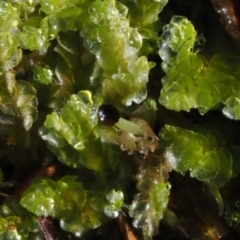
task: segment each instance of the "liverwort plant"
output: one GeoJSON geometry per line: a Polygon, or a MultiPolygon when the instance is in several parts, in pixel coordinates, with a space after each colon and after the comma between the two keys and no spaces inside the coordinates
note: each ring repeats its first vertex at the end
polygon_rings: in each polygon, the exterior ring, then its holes
{"type": "Polygon", "coordinates": [[[190,111],[191,108],[197,108],[201,114],[204,114],[210,110],[215,109],[222,103],[224,104],[223,113],[228,117],[232,119],[239,119],[238,107],[233,102],[238,100],[239,77],[239,73],[237,69],[239,68],[238,58],[229,61],[227,55],[215,54],[209,59],[200,53],[198,48],[194,48],[197,41],[197,33],[191,22],[184,17],[180,16],[173,16],[170,23],[164,26],[160,41],[159,56],[163,59],[162,68],[166,75],[162,80],[163,86],[159,100],[161,104],[170,109],[178,111],[182,110],[186,111],[190,111]]]}
{"type": "Polygon", "coordinates": [[[148,79],[149,70],[155,65],[148,62],[146,56],[138,56],[137,54],[142,46],[142,38],[137,29],[131,27],[127,16],[128,12],[127,7],[120,3],[113,0],[107,1],[94,1],[89,8],[90,17],[90,21],[88,25],[81,30],[81,35],[84,39],[84,45],[90,52],[96,56],[96,60],[98,64],[103,70],[103,74],[104,78],[101,87],[101,91],[106,102],[111,102],[119,106],[119,102],[128,106],[134,102],[137,103],[141,103],[147,96],[146,84],[148,79]]]}
{"type": "Polygon", "coordinates": [[[165,154],[166,158],[173,169],[180,172],[185,173],[186,171],[190,171],[190,175],[215,187],[219,188],[223,186],[228,182],[232,175],[232,160],[231,150],[224,146],[225,142],[224,136],[216,130],[214,131],[212,126],[199,127],[195,127],[194,131],[189,130],[168,125],[165,125],[163,129],[160,132],[160,138],[165,150],[165,154]]]}
{"type": "MultiPolygon", "coordinates": [[[[217,35],[220,27],[209,1],[171,0],[23,0],[1,0],[0,8],[0,180],[5,182],[0,183],[0,239],[47,240],[54,236],[54,240],[99,239],[133,238],[132,232],[140,239],[149,240],[154,237],[165,240],[170,238],[177,239],[239,239],[239,202],[240,144],[239,135],[240,127],[239,86],[239,48],[223,33],[217,42],[208,26],[215,28],[217,35]],[[18,183],[9,188],[5,183],[18,183]],[[205,37],[205,45],[198,44],[205,37]]],[[[228,14],[237,14],[234,1],[228,14]]]]}
{"type": "Polygon", "coordinates": [[[33,182],[32,186],[24,193],[24,196],[21,200],[21,204],[31,212],[35,213],[38,216],[51,216],[59,219],[61,228],[74,233],[78,236],[81,236],[83,232],[96,227],[107,221],[107,217],[104,212],[110,215],[121,210],[123,199],[123,194],[120,192],[116,193],[113,191],[105,195],[104,191],[87,191],[82,185],[82,183],[77,181],[77,176],[65,176],[56,182],[50,179],[40,179],[40,178],[33,182]],[[68,205],[64,204],[67,199],[68,205]],[[39,189],[35,189],[37,185],[39,189]],[[120,195],[119,197],[115,195],[120,195]]]}

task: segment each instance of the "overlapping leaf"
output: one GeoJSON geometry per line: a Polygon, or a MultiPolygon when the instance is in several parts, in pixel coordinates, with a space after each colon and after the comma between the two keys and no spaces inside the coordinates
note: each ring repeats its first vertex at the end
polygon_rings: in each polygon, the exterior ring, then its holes
{"type": "Polygon", "coordinates": [[[143,101],[146,97],[146,84],[148,80],[148,73],[153,64],[149,64],[145,56],[137,57],[137,53],[140,49],[142,45],[142,38],[137,30],[129,26],[129,21],[127,18],[127,8],[123,5],[112,0],[108,0],[104,1],[95,1],[89,8],[91,22],[81,31],[81,35],[84,39],[84,44],[87,49],[96,56],[97,62],[104,72],[104,79],[101,91],[106,102],[116,102],[116,99],[119,99],[121,103],[128,106],[132,104],[132,102],[139,103],[143,101]]]}
{"type": "Polygon", "coordinates": [[[120,210],[121,202],[119,206],[119,201],[122,202],[123,193],[120,198],[116,198],[116,194],[112,193],[108,195],[108,200],[105,196],[103,188],[101,192],[85,190],[81,183],[77,181],[77,176],[65,176],[56,182],[50,179],[36,179],[32,185],[25,192],[21,200],[21,204],[31,212],[32,212],[39,216],[51,216],[60,220],[60,225],[62,229],[72,232],[80,236],[85,231],[98,227],[107,220],[107,216],[104,213],[104,208],[115,205],[114,211],[120,210]]]}
{"type": "Polygon", "coordinates": [[[239,78],[236,68],[237,59],[229,63],[227,56],[221,55],[214,55],[209,60],[194,50],[194,45],[196,42],[196,32],[192,24],[186,18],[178,16],[174,16],[169,24],[164,27],[160,42],[159,54],[163,61],[162,65],[163,69],[166,73],[166,76],[162,79],[163,87],[159,101],[161,104],[170,109],[178,111],[183,110],[188,111],[192,108],[198,108],[200,113],[204,114],[210,110],[216,108],[220,103],[224,103],[226,106],[223,112],[227,116],[231,118],[238,119],[239,115],[238,110],[237,94],[239,86],[238,80],[239,78]]]}
{"type": "Polygon", "coordinates": [[[154,0],[142,0],[138,1],[126,0],[122,0],[119,2],[121,2],[127,6],[129,11],[129,15],[130,25],[135,28],[139,31],[143,38],[148,39],[155,39],[156,37],[156,33],[159,29],[160,31],[161,24],[160,24],[158,15],[163,9],[166,4],[167,4],[168,0],[162,0],[158,1],[154,0]]]}
{"type": "Polygon", "coordinates": [[[39,131],[41,137],[48,142],[50,149],[58,158],[61,162],[69,166],[76,167],[84,166],[95,171],[102,171],[108,168],[109,164],[113,170],[118,162],[120,152],[114,148],[113,144],[120,145],[123,150],[129,151],[130,154],[136,151],[146,155],[150,151],[154,151],[158,146],[158,139],[145,120],[135,118],[128,121],[121,118],[116,124],[116,127],[105,126],[98,122],[98,116],[97,118],[98,109],[102,101],[102,98],[96,97],[92,97],[91,92],[87,91],[81,91],[77,94],[71,95],[70,99],[67,102],[60,113],[55,112],[50,115],[48,115],[43,127],[39,131]]]}
{"type": "Polygon", "coordinates": [[[210,184],[218,188],[222,187],[227,182],[228,182],[232,175],[232,157],[230,152],[227,148],[222,145],[221,138],[209,129],[201,130],[200,132],[196,132],[169,125],[165,125],[163,129],[160,132],[160,136],[163,145],[165,149],[165,154],[166,158],[174,170],[184,173],[187,171],[190,171],[190,175],[202,181],[210,184]]]}
{"type": "Polygon", "coordinates": [[[0,218],[0,228],[1,226],[0,234],[0,238],[1,240],[12,239],[20,239],[27,240],[30,234],[34,231],[38,236],[42,236],[37,222],[37,218],[32,214],[27,211],[19,204],[18,199],[17,199],[13,197],[8,197],[5,201],[4,205],[2,207],[1,205],[0,218]]]}
{"type": "Polygon", "coordinates": [[[171,171],[171,167],[166,163],[165,164],[161,159],[151,155],[146,159],[147,163],[146,162],[145,166],[141,166],[142,169],[140,169],[136,177],[138,182],[137,183],[137,188],[141,193],[136,194],[130,206],[130,216],[134,218],[133,225],[137,228],[141,228],[143,233],[144,239],[152,239],[152,237],[158,233],[159,225],[161,219],[162,219],[168,203],[168,198],[170,191],[171,185],[167,182],[168,178],[168,172],[171,171]]]}
{"type": "MultiPolygon", "coordinates": [[[[95,171],[102,171],[110,166],[114,167],[118,163],[119,153],[111,144],[104,141],[104,136],[101,136],[98,121],[97,112],[102,100],[97,97],[92,97],[90,91],[81,91],[77,94],[72,95],[65,105],[61,113],[54,112],[50,115],[48,115],[44,125],[40,130],[40,134],[43,139],[47,141],[52,152],[57,156],[60,161],[69,166],[76,167],[84,166],[95,171]]],[[[116,129],[112,128],[108,128],[106,131],[117,135],[116,129]]]]}
{"type": "Polygon", "coordinates": [[[36,96],[36,91],[34,87],[29,83],[25,81],[21,80],[16,81],[14,75],[10,70],[0,76],[0,81],[1,85],[0,90],[1,97],[0,98],[0,109],[4,114],[16,116],[22,120],[23,126],[28,131],[37,117],[37,106],[38,102],[36,96]]]}

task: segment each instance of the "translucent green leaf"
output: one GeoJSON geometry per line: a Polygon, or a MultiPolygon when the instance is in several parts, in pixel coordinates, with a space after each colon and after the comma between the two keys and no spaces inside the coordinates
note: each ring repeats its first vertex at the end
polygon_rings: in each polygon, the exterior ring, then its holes
{"type": "Polygon", "coordinates": [[[8,32],[0,32],[0,52],[1,50],[0,58],[0,62],[3,63],[9,59],[15,52],[18,46],[18,42],[16,40],[14,36],[13,36],[8,32]]]}
{"type": "MultiPolygon", "coordinates": [[[[92,133],[92,128],[93,126],[89,120],[91,116],[91,114],[93,103],[89,92],[85,91],[86,92],[81,92],[77,95],[72,95],[68,102],[63,109],[62,116],[57,114],[58,113],[54,113],[48,116],[45,123],[45,127],[49,129],[54,129],[70,144],[77,150],[83,150],[85,147],[85,140],[88,141],[86,137],[92,133]]],[[[96,121],[92,124],[96,125],[96,121]]]]}
{"type": "Polygon", "coordinates": [[[38,104],[36,96],[36,91],[34,87],[29,83],[24,81],[17,81],[16,84],[16,94],[18,95],[16,105],[21,117],[23,120],[23,125],[26,130],[29,130],[36,119],[37,117],[37,104],[38,104]]]}
{"type": "Polygon", "coordinates": [[[13,54],[1,65],[1,68],[2,72],[5,72],[11,69],[20,63],[20,62],[22,58],[22,50],[19,48],[17,48],[13,54]]]}
{"type": "Polygon", "coordinates": [[[127,5],[129,9],[131,25],[134,27],[138,28],[142,28],[142,27],[153,23],[157,21],[158,19],[158,15],[162,10],[166,4],[167,4],[168,0],[142,0],[138,1],[134,0],[135,1],[128,1],[122,0],[120,1],[127,5]]]}
{"type": "Polygon", "coordinates": [[[47,47],[48,43],[46,38],[42,33],[41,29],[40,29],[33,27],[26,25],[28,26],[24,26],[21,32],[17,33],[15,37],[17,40],[21,48],[25,49],[34,50],[42,50],[47,47]]]}
{"type": "Polygon", "coordinates": [[[53,74],[51,70],[49,68],[45,67],[36,66],[33,71],[34,73],[34,77],[35,81],[36,81],[42,84],[47,84],[45,85],[52,83],[52,78],[53,74]]]}
{"type": "Polygon", "coordinates": [[[3,218],[0,218],[0,225],[1,227],[0,236],[4,234],[7,230],[8,224],[7,220],[3,218]]]}
{"type": "Polygon", "coordinates": [[[165,25],[163,28],[163,32],[160,39],[160,43],[159,54],[162,59],[163,59],[165,65],[166,64],[172,65],[177,59],[178,58],[182,58],[185,54],[190,52],[193,48],[195,43],[197,34],[192,23],[185,18],[186,17],[178,16],[173,16],[169,24],[165,25]]]}
{"type": "Polygon", "coordinates": [[[23,239],[27,239],[28,234],[28,230],[24,235],[24,232],[20,233],[17,231],[21,230],[20,231],[24,230],[20,228],[21,223],[21,219],[19,217],[11,216],[13,217],[8,217],[4,219],[2,219],[2,228],[4,229],[4,233],[0,237],[1,240],[6,239],[11,239],[16,240],[20,237],[23,239]]]}
{"type": "Polygon", "coordinates": [[[39,179],[35,181],[34,181],[32,185],[28,188],[24,195],[21,199],[21,205],[26,208],[31,212],[37,215],[38,216],[46,216],[50,215],[50,213],[54,211],[54,206],[55,188],[56,184],[53,180],[49,179],[39,179]],[[39,190],[35,192],[34,192],[37,188],[39,190]]]}
{"type": "Polygon", "coordinates": [[[191,176],[210,184],[218,188],[222,187],[232,176],[232,157],[230,151],[226,147],[222,146],[221,142],[218,142],[218,136],[213,133],[210,129],[205,129],[205,131],[195,132],[177,127],[166,125],[160,132],[160,138],[165,150],[165,156],[169,163],[173,168],[174,170],[185,173],[184,172],[189,170],[191,176]],[[217,142],[211,140],[211,138],[215,138],[217,142]]]}
{"type": "Polygon", "coordinates": [[[68,211],[72,205],[73,206],[80,208],[85,206],[86,202],[87,195],[87,191],[85,190],[84,189],[81,183],[77,182],[77,177],[75,176],[66,176],[62,178],[57,182],[54,201],[55,201],[55,211],[57,215],[62,211],[68,211]]]}
{"type": "Polygon", "coordinates": [[[88,8],[90,4],[93,0],[75,0],[70,2],[66,0],[57,1],[53,0],[41,0],[39,2],[41,6],[40,10],[47,14],[48,15],[47,19],[49,31],[49,36],[53,37],[57,35],[56,33],[60,30],[65,30],[63,31],[71,30],[75,30],[79,29],[86,24],[89,20],[88,12],[88,8]]]}
{"type": "Polygon", "coordinates": [[[130,27],[128,19],[121,15],[124,7],[120,7],[121,11],[119,13],[119,2],[117,7],[115,1],[111,0],[105,1],[96,1],[90,5],[89,10],[91,22],[81,30],[81,35],[84,39],[84,45],[90,52],[96,56],[97,62],[104,72],[104,80],[102,84],[102,92],[106,102],[115,102],[118,98],[124,105],[131,105],[132,102],[139,103],[143,101],[146,97],[146,84],[148,80],[148,74],[150,69],[153,65],[148,63],[147,58],[143,56],[139,58],[136,55],[142,45],[142,37],[136,29],[130,27]]]}
{"type": "Polygon", "coordinates": [[[149,154],[144,162],[140,165],[138,173],[136,176],[137,182],[137,188],[141,193],[136,194],[129,208],[130,209],[129,213],[132,218],[133,216],[133,225],[137,228],[141,228],[144,239],[152,239],[153,236],[158,234],[159,225],[167,206],[168,202],[168,198],[170,191],[171,186],[168,182],[168,172],[171,171],[171,167],[158,156],[151,154],[149,154]]]}
{"type": "Polygon", "coordinates": [[[19,20],[19,16],[18,9],[12,6],[11,3],[5,1],[1,1],[0,4],[0,10],[1,14],[0,19],[0,32],[14,32],[14,31],[18,25],[20,18],[19,20]]]}
{"type": "MultiPolygon", "coordinates": [[[[71,96],[62,110],[61,114],[55,113],[48,115],[44,125],[39,132],[42,138],[47,141],[52,152],[58,157],[60,161],[67,165],[75,167],[83,166],[96,171],[101,171],[109,167],[113,167],[117,164],[119,157],[119,152],[110,144],[105,142],[105,137],[101,135],[101,128],[98,124],[97,110],[102,100],[97,97],[93,97],[89,91],[80,91],[79,93],[71,96]]],[[[113,128],[109,128],[108,132],[117,131],[113,128]]]]}
{"type": "Polygon", "coordinates": [[[108,204],[104,207],[104,211],[107,216],[113,218],[118,216],[121,209],[123,205],[124,197],[123,192],[112,190],[111,192],[106,195],[106,197],[109,202],[109,204],[108,204]]]}
{"type": "Polygon", "coordinates": [[[133,201],[130,207],[130,216],[134,218],[133,225],[137,228],[142,228],[143,233],[146,237],[150,237],[155,235],[158,233],[159,221],[163,218],[163,214],[167,206],[168,202],[168,196],[170,192],[170,183],[156,183],[152,185],[152,186],[149,192],[144,193],[140,193],[135,196],[133,201]]]}
{"type": "Polygon", "coordinates": [[[55,0],[40,0],[39,2],[41,5],[41,11],[45,12],[47,14],[51,14],[49,13],[55,12],[55,13],[60,11],[67,7],[75,5],[75,4],[83,2],[84,1],[75,0],[71,1],[71,3],[70,5],[68,0],[59,0],[61,1],[55,0]]]}
{"type": "Polygon", "coordinates": [[[54,70],[54,80],[52,86],[51,84],[51,89],[49,93],[48,99],[47,106],[53,109],[59,110],[63,107],[67,100],[73,92],[73,88],[75,81],[72,69],[68,66],[67,62],[65,62],[62,58],[58,58],[57,64],[54,70]]]}
{"type": "Polygon", "coordinates": [[[239,88],[239,84],[233,89],[234,93],[230,96],[228,97],[224,103],[226,105],[223,109],[223,111],[224,115],[231,119],[238,120],[240,119],[240,99],[239,88]]]}
{"type": "Polygon", "coordinates": [[[143,39],[152,40],[150,41],[144,41],[141,49],[139,53],[139,56],[143,55],[147,56],[151,52],[153,52],[153,45],[157,45],[158,37],[156,33],[161,30],[161,23],[159,18],[159,14],[167,4],[168,0],[137,0],[139,1],[131,0],[121,0],[120,2],[124,4],[123,6],[127,6],[126,11],[120,6],[119,7],[117,3],[116,6],[121,15],[128,17],[130,22],[130,26],[137,29],[143,39]]]}
{"type": "Polygon", "coordinates": [[[31,13],[35,10],[36,6],[37,5],[39,1],[37,0],[15,0],[12,4],[13,6],[17,8],[19,13],[20,13],[21,16],[25,16],[30,13],[31,13]]]}
{"type": "Polygon", "coordinates": [[[9,71],[4,74],[0,76],[0,80],[1,84],[0,91],[1,96],[0,101],[0,110],[6,114],[14,115],[22,120],[23,126],[26,130],[30,129],[37,116],[37,104],[38,104],[36,96],[36,91],[34,87],[29,83],[25,81],[21,80],[16,81],[13,73],[9,71]]]}
{"type": "Polygon", "coordinates": [[[103,200],[101,195],[93,192],[89,192],[87,196],[86,203],[82,208],[78,207],[75,211],[71,211],[71,214],[67,214],[66,212],[63,212],[60,222],[60,226],[65,230],[68,231],[73,232],[78,235],[79,235],[84,231],[86,231],[90,229],[93,229],[99,226],[107,220],[103,210],[105,201],[103,200]]]}
{"type": "Polygon", "coordinates": [[[39,232],[39,228],[35,217],[20,205],[18,199],[13,197],[9,197],[5,200],[4,204],[1,207],[0,228],[0,238],[1,240],[12,239],[21,239],[25,240],[28,239],[29,233],[34,230],[35,232],[39,232]],[[33,226],[34,222],[35,224],[33,228],[33,226]]]}
{"type": "Polygon", "coordinates": [[[0,5],[0,10],[1,14],[0,19],[0,59],[1,71],[7,70],[18,63],[19,62],[15,60],[15,64],[13,63],[16,56],[19,51],[17,50],[18,44],[17,40],[15,38],[15,33],[17,32],[17,28],[20,20],[18,10],[9,3],[1,0],[0,5]],[[11,61],[8,60],[12,57],[11,61]]]}
{"type": "Polygon", "coordinates": [[[198,108],[201,114],[203,114],[217,107],[222,103],[227,105],[223,111],[228,117],[237,119],[238,111],[237,97],[234,89],[239,85],[238,82],[239,77],[236,71],[239,60],[228,61],[228,56],[218,54],[214,55],[208,60],[202,55],[194,51],[194,45],[196,41],[196,32],[192,24],[184,17],[174,16],[169,24],[164,27],[160,42],[159,56],[163,59],[162,68],[166,72],[166,76],[162,80],[163,86],[159,100],[160,103],[169,109],[179,111],[183,110],[188,111],[192,108],[198,108]]]}
{"type": "Polygon", "coordinates": [[[51,216],[60,220],[60,225],[64,230],[72,232],[80,236],[85,231],[97,227],[107,220],[103,210],[104,206],[107,202],[103,197],[103,195],[99,192],[88,191],[84,189],[81,182],[78,182],[76,176],[65,176],[57,182],[49,179],[36,179],[32,185],[26,190],[21,200],[21,205],[37,215],[51,216]]]}

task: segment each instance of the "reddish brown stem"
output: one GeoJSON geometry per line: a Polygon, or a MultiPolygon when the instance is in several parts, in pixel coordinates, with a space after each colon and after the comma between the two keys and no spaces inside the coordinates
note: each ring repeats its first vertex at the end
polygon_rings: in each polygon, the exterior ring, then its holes
{"type": "Polygon", "coordinates": [[[239,0],[211,0],[212,3],[216,11],[220,16],[220,19],[224,27],[230,36],[240,43],[240,9],[239,11],[240,4],[239,0]]]}
{"type": "Polygon", "coordinates": [[[16,196],[21,197],[24,191],[30,186],[32,181],[37,177],[41,177],[50,178],[55,174],[56,170],[56,165],[54,164],[50,165],[48,165],[43,167],[35,172],[25,179],[24,180],[24,181],[19,184],[14,194],[16,196]]]}
{"type": "Polygon", "coordinates": [[[38,219],[40,227],[44,236],[45,240],[59,240],[61,239],[56,228],[53,218],[49,217],[39,217],[39,219],[38,219]]]}

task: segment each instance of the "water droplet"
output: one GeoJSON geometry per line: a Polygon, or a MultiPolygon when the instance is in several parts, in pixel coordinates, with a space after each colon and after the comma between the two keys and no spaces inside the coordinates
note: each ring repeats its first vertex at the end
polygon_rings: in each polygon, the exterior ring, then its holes
{"type": "Polygon", "coordinates": [[[179,160],[175,155],[173,151],[170,149],[168,149],[165,153],[165,155],[168,161],[172,168],[175,168],[173,169],[177,168],[177,167],[179,160]]]}
{"type": "Polygon", "coordinates": [[[132,47],[137,48],[135,49],[140,49],[142,46],[142,38],[140,34],[139,34],[137,30],[133,29],[130,34],[128,41],[129,41],[129,45],[132,47]]]}
{"type": "Polygon", "coordinates": [[[238,118],[234,112],[234,109],[229,108],[225,107],[222,111],[224,115],[230,119],[237,120],[238,120],[238,118]]]}
{"type": "Polygon", "coordinates": [[[111,218],[115,218],[118,217],[119,213],[119,211],[114,211],[112,207],[110,206],[105,206],[104,208],[104,212],[107,216],[111,218]]]}
{"type": "Polygon", "coordinates": [[[81,237],[82,233],[83,232],[75,232],[75,236],[77,237],[81,237]]]}
{"type": "Polygon", "coordinates": [[[139,199],[141,201],[139,201],[135,199],[134,200],[131,206],[131,209],[135,212],[139,214],[140,213],[142,213],[148,210],[150,206],[148,200],[147,198],[147,200],[139,199]]]}
{"type": "Polygon", "coordinates": [[[158,53],[164,62],[168,63],[169,64],[173,63],[175,60],[176,56],[176,52],[175,52],[163,41],[161,42],[160,43],[160,47],[158,53]]]}
{"type": "Polygon", "coordinates": [[[31,115],[26,115],[28,116],[24,116],[23,121],[23,125],[26,130],[29,130],[31,127],[33,123],[33,119],[31,115]]]}

